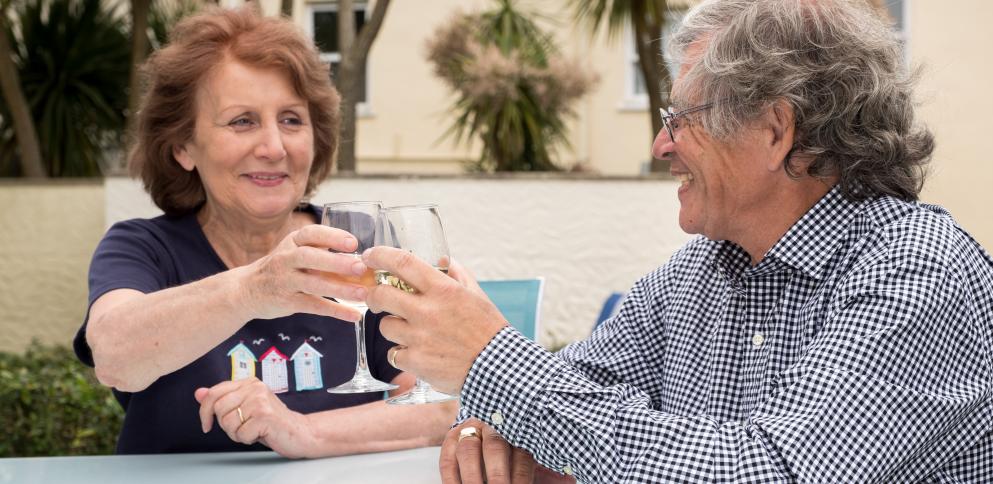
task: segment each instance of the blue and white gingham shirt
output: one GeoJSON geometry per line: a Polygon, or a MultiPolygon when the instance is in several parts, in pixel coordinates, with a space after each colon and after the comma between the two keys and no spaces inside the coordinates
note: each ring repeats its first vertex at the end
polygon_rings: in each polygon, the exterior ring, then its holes
{"type": "Polygon", "coordinates": [[[511,444],[528,450],[544,466],[573,474],[582,482],[890,482],[993,483],[993,402],[991,396],[993,325],[993,260],[941,208],[883,197],[857,203],[847,199],[835,188],[802,217],[753,268],[747,254],[733,243],[697,238],[634,286],[617,316],[603,324],[591,337],[552,355],[511,329],[502,329],[477,358],[462,389],[462,417],[477,417],[498,430],[511,444]]]}

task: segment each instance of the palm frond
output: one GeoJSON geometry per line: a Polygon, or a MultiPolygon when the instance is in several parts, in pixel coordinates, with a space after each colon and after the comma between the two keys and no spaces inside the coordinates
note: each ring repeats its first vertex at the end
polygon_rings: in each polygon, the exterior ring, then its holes
{"type": "MultiPolygon", "coordinates": [[[[100,0],[26,0],[18,3],[16,19],[21,34],[17,44],[15,60],[36,127],[42,152],[49,174],[55,176],[94,176],[100,174],[100,165],[106,151],[121,140],[120,135],[124,127],[124,111],[127,101],[126,91],[130,64],[130,45],[125,21],[112,8],[108,9],[100,0]]],[[[0,140],[8,139],[9,126],[0,123],[0,140]]]]}

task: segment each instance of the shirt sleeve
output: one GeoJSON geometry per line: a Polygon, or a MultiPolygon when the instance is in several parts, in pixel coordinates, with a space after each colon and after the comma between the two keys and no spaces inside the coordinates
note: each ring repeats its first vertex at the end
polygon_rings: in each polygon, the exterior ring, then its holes
{"type": "MultiPolygon", "coordinates": [[[[660,364],[637,337],[645,318],[630,317],[637,308],[627,308],[630,320],[622,328],[624,309],[615,324],[614,338],[592,337],[593,342],[568,349],[558,358],[507,327],[488,344],[471,368],[461,394],[464,415],[476,417],[498,430],[513,445],[530,451],[542,466],[576,476],[582,482],[917,482],[984,437],[993,414],[987,399],[990,389],[989,354],[967,307],[969,298],[953,271],[940,261],[914,254],[896,260],[886,259],[854,276],[847,291],[840,291],[822,330],[798,364],[783,373],[772,396],[744,421],[717,422],[705,415],[675,415],[664,411],[664,399],[654,399],[643,390],[660,364]],[[609,368],[636,368],[633,372],[613,371],[609,368]],[[633,358],[641,360],[639,364],[618,363],[633,358]]],[[[642,316],[652,313],[649,302],[640,301],[642,316]]]]}
{"type": "Polygon", "coordinates": [[[166,263],[162,254],[161,244],[150,230],[137,220],[118,223],[111,227],[98,245],[90,264],[88,281],[89,287],[88,309],[81,326],[73,340],[74,351],[79,359],[85,364],[93,366],[92,353],[85,339],[86,325],[90,307],[96,299],[110,291],[117,289],[134,289],[144,293],[150,293],[167,287],[167,278],[162,268],[166,263]]]}
{"type": "Polygon", "coordinates": [[[382,319],[387,313],[374,313],[370,311],[366,313],[366,340],[370,371],[374,377],[385,382],[390,382],[402,372],[388,363],[387,356],[387,351],[396,344],[384,338],[379,330],[379,326],[382,319]]]}

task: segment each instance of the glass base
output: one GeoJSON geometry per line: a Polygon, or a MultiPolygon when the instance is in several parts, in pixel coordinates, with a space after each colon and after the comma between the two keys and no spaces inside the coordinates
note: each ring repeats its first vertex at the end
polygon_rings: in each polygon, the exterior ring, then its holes
{"type": "Polygon", "coordinates": [[[386,404],[403,405],[409,405],[434,403],[458,399],[458,397],[439,392],[429,387],[415,386],[410,392],[390,398],[386,400],[386,404]]]}
{"type": "Polygon", "coordinates": [[[374,378],[368,373],[364,375],[357,373],[351,380],[338,386],[326,389],[328,393],[339,394],[369,393],[374,392],[380,392],[392,390],[398,388],[398,385],[381,381],[374,378]]]}

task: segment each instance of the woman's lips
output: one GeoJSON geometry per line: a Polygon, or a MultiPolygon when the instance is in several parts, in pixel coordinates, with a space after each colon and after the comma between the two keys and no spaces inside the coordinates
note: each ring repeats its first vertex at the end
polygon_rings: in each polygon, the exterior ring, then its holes
{"type": "Polygon", "coordinates": [[[288,177],[284,174],[260,173],[251,173],[243,176],[248,178],[255,185],[263,187],[271,187],[279,185],[288,177]]]}

